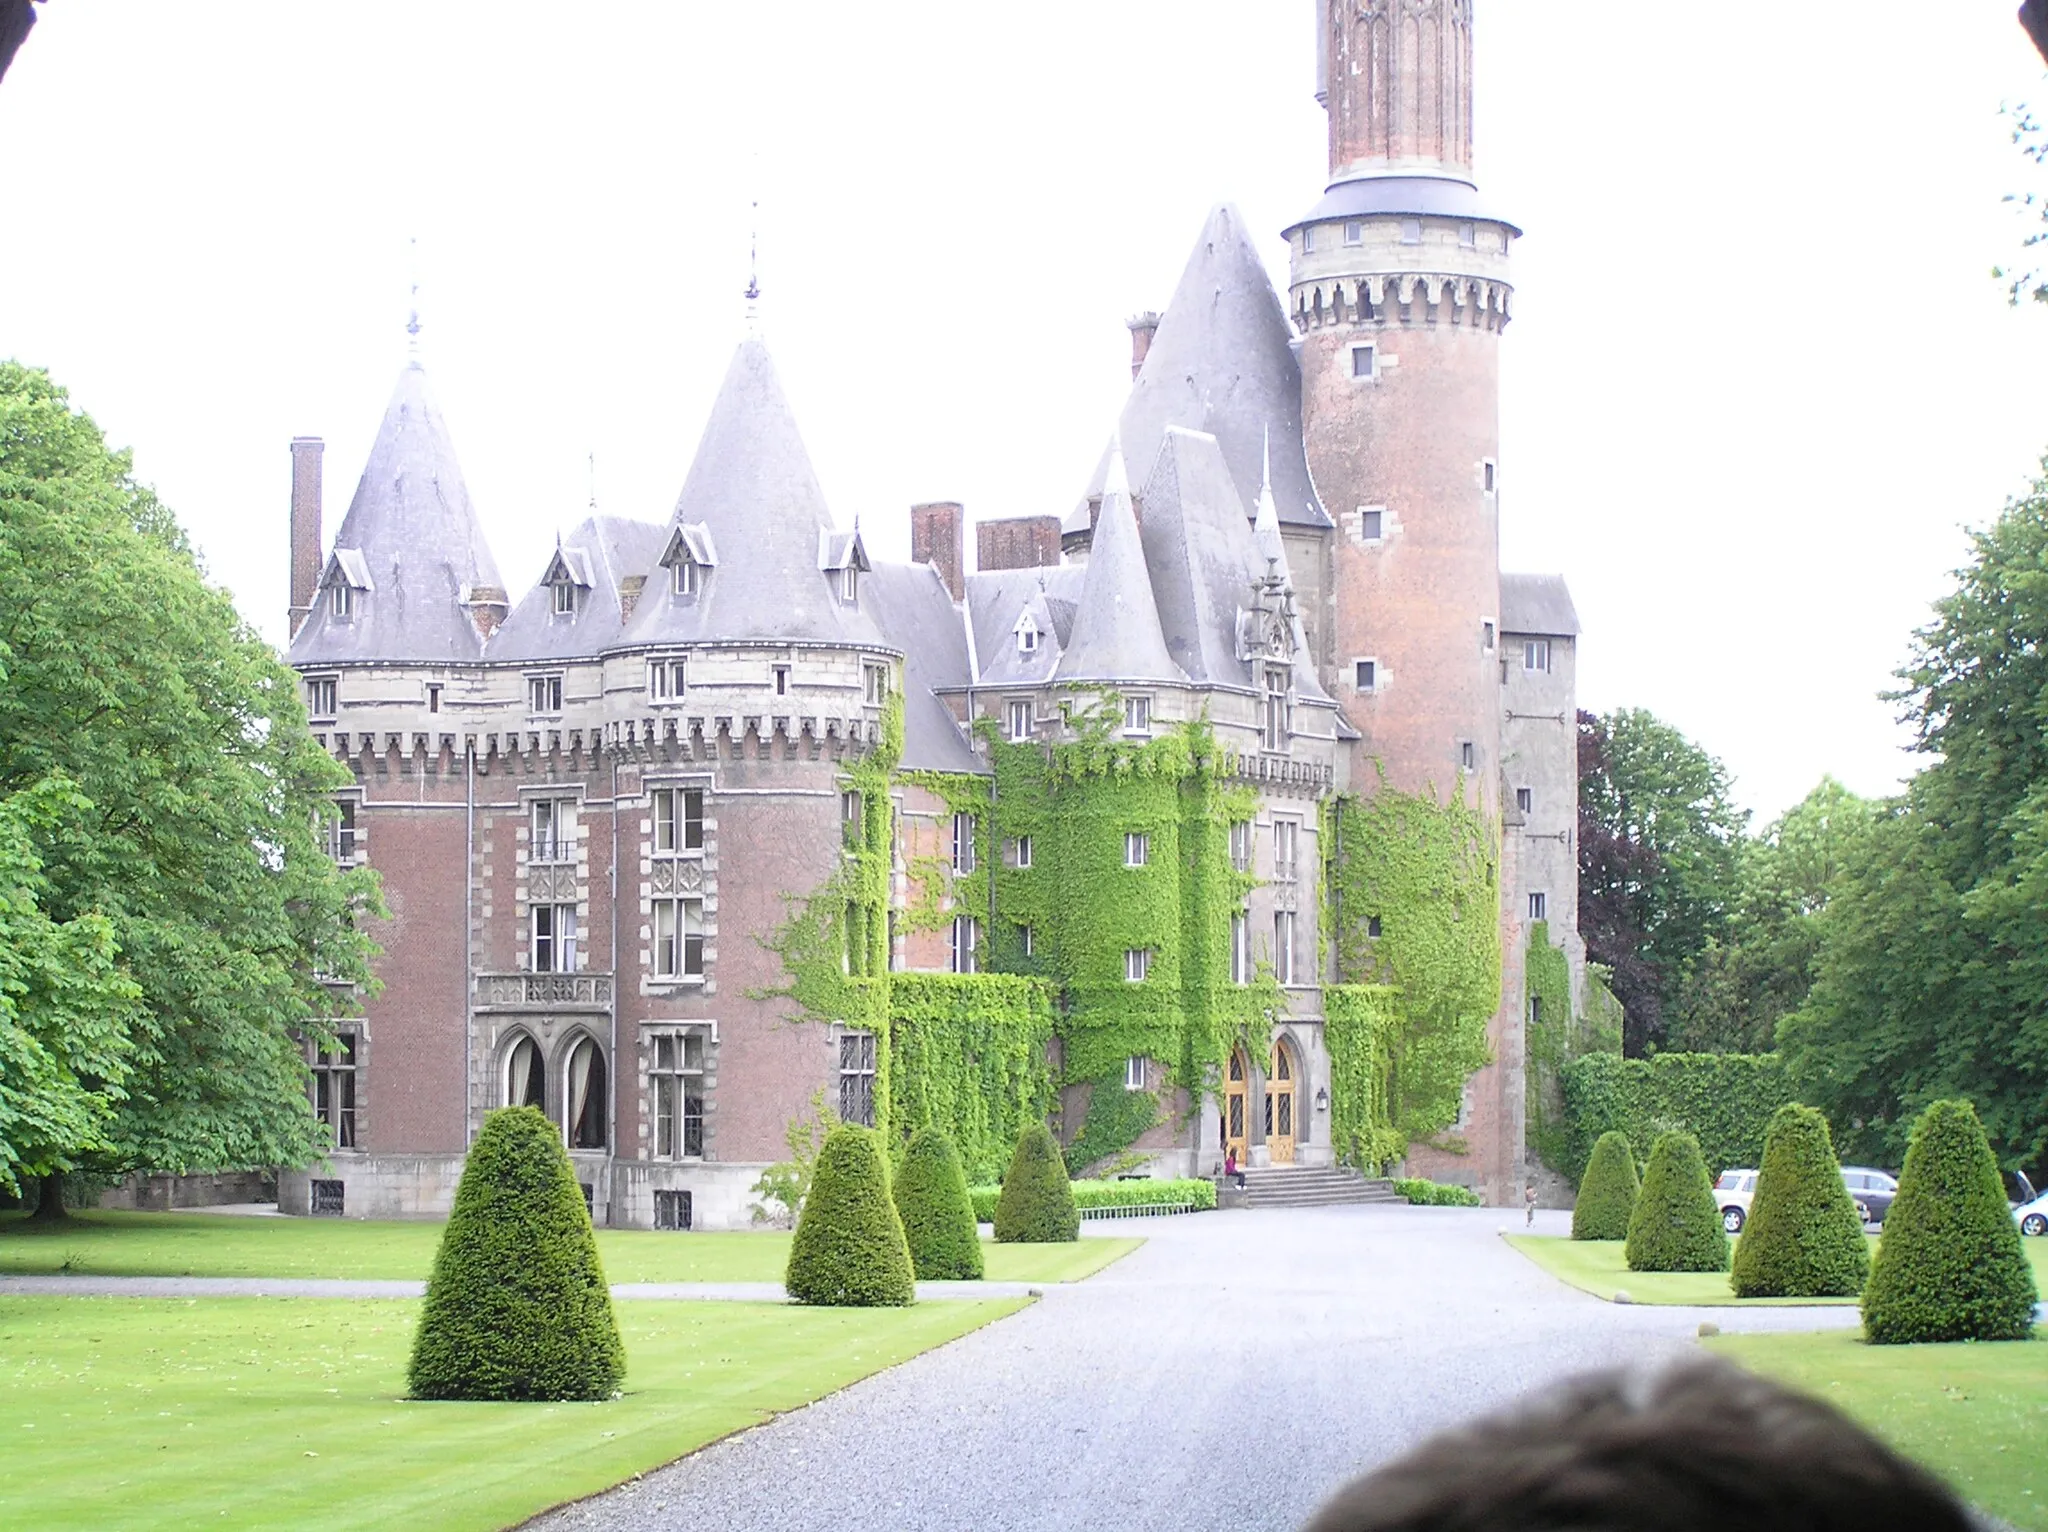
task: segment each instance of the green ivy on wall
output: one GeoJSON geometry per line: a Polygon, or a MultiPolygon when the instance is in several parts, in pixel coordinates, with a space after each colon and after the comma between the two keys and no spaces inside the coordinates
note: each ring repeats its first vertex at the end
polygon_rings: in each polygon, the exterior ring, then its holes
{"type": "Polygon", "coordinates": [[[1646,1059],[1625,1059],[1615,1053],[1592,1053],[1567,1063],[1560,1072],[1567,1138],[1564,1172],[1577,1182],[1600,1134],[1612,1130],[1623,1132],[1640,1160],[1646,1159],[1657,1133],[1673,1129],[1691,1133],[1698,1140],[1711,1175],[1733,1166],[1752,1167],[1759,1165],[1765,1131],[1776,1108],[1795,1099],[1778,1055],[1698,1054],[1665,1053],[1646,1059]]]}
{"type": "Polygon", "coordinates": [[[1383,782],[1371,797],[1341,796],[1327,803],[1324,816],[1325,908],[1340,982],[1392,986],[1394,1019],[1388,1038],[1387,1121],[1406,1140],[1426,1139],[1456,1122],[1466,1079],[1491,1059],[1486,1029],[1500,1002],[1499,876],[1494,828],[1482,812],[1459,796],[1446,803],[1392,789],[1383,782]]]}
{"type": "Polygon", "coordinates": [[[901,972],[888,976],[888,1050],[892,1080],[889,1142],[906,1138],[920,1127],[936,1125],[954,1137],[971,1181],[991,1180],[1001,1174],[1026,1123],[1045,1119],[1052,1101],[1046,1049],[1054,1028],[1051,986],[1029,978],[997,974],[969,975],[901,972]]]}
{"type": "Polygon", "coordinates": [[[1386,985],[1329,985],[1323,990],[1325,1043],[1331,1060],[1331,1138],[1338,1161],[1375,1175],[1406,1154],[1407,1137],[1392,1125],[1388,1101],[1391,1049],[1400,1020],[1399,993],[1386,985]]]}
{"type": "Polygon", "coordinates": [[[1070,1173],[1079,1178],[1123,1153],[1160,1119],[1160,1101],[1152,1090],[1127,1090],[1122,1068],[1088,1082],[1088,1107],[1080,1130],[1064,1151],[1070,1173]]]}
{"type": "Polygon", "coordinates": [[[1561,1169],[1568,1159],[1568,1136],[1565,1129],[1558,1074],[1573,1055],[1575,1033],[1569,964],[1565,952],[1551,944],[1547,920],[1531,922],[1525,959],[1525,1069],[1527,1140],[1540,1158],[1554,1169],[1561,1169]]]}

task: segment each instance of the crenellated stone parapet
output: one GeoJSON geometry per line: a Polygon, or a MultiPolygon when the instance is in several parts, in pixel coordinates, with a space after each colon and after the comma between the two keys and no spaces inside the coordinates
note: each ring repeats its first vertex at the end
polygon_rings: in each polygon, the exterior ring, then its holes
{"type": "Polygon", "coordinates": [[[1290,319],[1300,333],[1340,325],[1447,325],[1499,332],[1511,318],[1512,286],[1503,280],[1449,273],[1403,272],[1378,273],[1301,282],[1290,288],[1290,319]]]}

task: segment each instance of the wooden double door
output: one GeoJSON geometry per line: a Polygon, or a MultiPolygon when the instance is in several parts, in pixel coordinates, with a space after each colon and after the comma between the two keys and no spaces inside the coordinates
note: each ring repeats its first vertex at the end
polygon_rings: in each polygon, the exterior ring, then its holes
{"type": "MultiPolygon", "coordinates": [[[[1270,1166],[1292,1165],[1295,1161],[1296,1137],[1298,1062],[1292,1047],[1285,1039],[1276,1039],[1270,1058],[1262,1095],[1263,1137],[1270,1166]]],[[[1242,1048],[1232,1050],[1226,1074],[1223,1119],[1224,1148],[1235,1151],[1239,1166],[1246,1164],[1250,1145],[1249,1125],[1252,1120],[1254,1081],[1248,1056],[1242,1048]]]]}

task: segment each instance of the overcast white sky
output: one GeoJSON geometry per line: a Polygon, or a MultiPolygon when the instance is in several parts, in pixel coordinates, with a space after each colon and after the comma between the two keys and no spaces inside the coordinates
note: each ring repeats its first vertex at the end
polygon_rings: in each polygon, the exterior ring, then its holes
{"type": "MultiPolygon", "coordinates": [[[[975,517],[1066,511],[1077,497],[1128,385],[1126,314],[1164,303],[1211,203],[1238,202],[1284,283],[1283,228],[1323,187],[1324,120],[1313,99],[1311,0],[600,4],[52,0],[0,90],[0,353],[49,367],[174,506],[253,622],[283,637],[289,436],[327,438],[327,533],[339,524],[404,351],[410,238],[418,237],[424,355],[507,582],[523,588],[589,499],[587,453],[606,512],[665,518],[741,324],[751,212],[758,197],[765,326],[831,504],[889,556],[907,556],[909,503],[958,497],[975,517]]],[[[1523,225],[1503,393],[1503,563],[1568,574],[1584,624],[1582,703],[1649,706],[1727,760],[1745,804],[1775,815],[1830,770],[1863,792],[1885,792],[1911,764],[1881,689],[1964,549],[1961,527],[1988,522],[2048,448],[2048,311],[2013,313],[1988,270],[2015,252],[2021,225],[2000,197],[2029,183],[2000,104],[2048,94],[2007,0],[1744,0],[1708,8],[1620,0],[1478,0],[1478,176],[1491,204],[1523,225]]]]}

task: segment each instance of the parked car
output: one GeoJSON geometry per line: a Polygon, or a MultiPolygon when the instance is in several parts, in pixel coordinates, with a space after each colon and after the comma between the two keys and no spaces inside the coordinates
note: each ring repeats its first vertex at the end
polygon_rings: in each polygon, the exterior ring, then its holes
{"type": "Polygon", "coordinates": [[[2044,1194],[2014,1208],[2013,1213],[2023,1235],[2038,1236],[2048,1235],[2048,1194],[2044,1194]]]}
{"type": "Polygon", "coordinates": [[[2024,1172],[2014,1170],[2001,1172],[2009,1206],[2016,1208],[2023,1204],[2034,1202],[2041,1195],[2024,1172]]]}
{"type": "Polygon", "coordinates": [[[1723,1172],[1714,1189],[1725,1230],[1731,1236],[1740,1234],[1745,1223],[1754,1195],[1759,1173],[1756,1169],[1730,1169],[1723,1172]]]}
{"type": "MultiPolygon", "coordinates": [[[[1843,1167],[1844,1181],[1856,1205],[1859,1216],[1866,1225],[1881,1224],[1897,1194],[1898,1184],[1894,1176],[1885,1171],[1862,1167],[1843,1167]]],[[[1740,1234],[1746,1222],[1755,1193],[1759,1172],[1749,1168],[1732,1168],[1723,1172],[1714,1189],[1725,1230],[1732,1236],[1740,1234]]]]}

